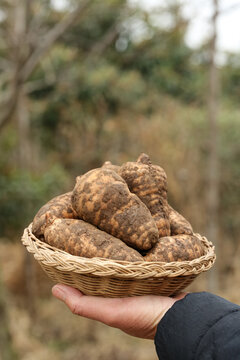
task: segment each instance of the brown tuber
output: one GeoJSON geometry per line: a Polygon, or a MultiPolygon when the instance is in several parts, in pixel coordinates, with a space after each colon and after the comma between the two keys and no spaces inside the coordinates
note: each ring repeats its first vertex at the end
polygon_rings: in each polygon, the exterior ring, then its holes
{"type": "Polygon", "coordinates": [[[98,229],[94,226],[82,220],[72,219],[59,219],[56,218],[52,219],[48,219],[49,223],[44,232],[45,241],[50,245],[74,255],[88,258],[99,257],[107,258],[115,260],[120,260],[132,262],[137,261],[143,261],[143,257],[135,250],[129,247],[122,241],[98,229]]]}
{"type": "Polygon", "coordinates": [[[73,207],[80,218],[96,226],[100,229],[122,240],[128,245],[141,250],[148,250],[158,241],[158,230],[154,221],[148,209],[136,195],[130,192],[126,183],[118,174],[111,170],[103,168],[99,168],[90,171],[82,176],[77,182],[73,191],[72,200],[73,207]]]}
{"type": "Polygon", "coordinates": [[[191,224],[180,214],[169,205],[169,216],[171,232],[172,237],[174,235],[184,234],[191,235],[193,234],[193,230],[191,224]]]}
{"type": "Polygon", "coordinates": [[[161,238],[157,243],[147,254],[144,258],[145,261],[159,261],[163,262],[184,261],[189,261],[204,255],[204,249],[202,243],[196,236],[192,235],[178,235],[174,236],[170,236],[161,238]]]}
{"type": "Polygon", "coordinates": [[[32,230],[33,234],[37,237],[42,237],[46,226],[46,215],[49,215],[54,216],[58,218],[77,218],[77,214],[73,208],[72,206],[71,199],[72,192],[69,192],[55,197],[48,202],[40,208],[40,209],[35,216],[33,220],[32,230]]]}
{"type": "Polygon", "coordinates": [[[118,173],[126,182],[131,192],[137,195],[150,211],[151,214],[156,223],[160,237],[169,236],[170,234],[170,223],[168,217],[167,187],[167,179],[165,171],[159,166],[152,164],[147,154],[141,154],[137,161],[138,162],[128,162],[122,165],[118,173]]]}

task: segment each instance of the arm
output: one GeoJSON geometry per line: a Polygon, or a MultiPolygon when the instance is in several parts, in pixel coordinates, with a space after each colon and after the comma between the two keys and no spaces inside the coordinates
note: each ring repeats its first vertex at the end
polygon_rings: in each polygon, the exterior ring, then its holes
{"type": "Polygon", "coordinates": [[[118,328],[128,334],[138,337],[148,339],[154,339],[158,356],[162,360],[208,360],[213,359],[217,360],[234,359],[238,359],[240,352],[240,307],[210,293],[204,293],[182,294],[175,298],[159,296],[143,296],[123,298],[106,298],[90,296],[86,296],[77,290],[65,285],[57,285],[53,287],[53,295],[64,302],[68,306],[72,313],[102,322],[110,326],[118,328]]]}
{"type": "Polygon", "coordinates": [[[191,360],[189,359],[204,360],[213,359],[217,360],[236,359],[240,358],[240,307],[222,298],[212,294],[203,292],[197,293],[189,294],[181,301],[175,303],[172,307],[165,315],[158,325],[155,340],[156,349],[160,360],[191,360]]]}

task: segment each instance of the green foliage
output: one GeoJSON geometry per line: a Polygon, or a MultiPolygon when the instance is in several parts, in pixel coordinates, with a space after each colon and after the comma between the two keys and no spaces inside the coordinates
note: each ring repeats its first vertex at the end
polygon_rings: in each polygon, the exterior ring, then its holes
{"type": "Polygon", "coordinates": [[[240,95],[240,55],[238,54],[236,55],[232,55],[228,56],[228,58],[226,64],[223,69],[222,76],[222,84],[223,92],[226,97],[231,99],[232,102],[237,103],[238,103],[240,95]]]}
{"type": "Polygon", "coordinates": [[[112,26],[119,18],[126,5],[127,1],[125,0],[98,0],[93,2],[92,6],[88,10],[88,15],[84,17],[72,27],[71,31],[67,32],[62,38],[60,42],[65,44],[68,47],[72,47],[74,50],[79,49],[79,53],[88,52],[95,45],[100,41],[101,41],[103,36],[112,26]]]}
{"type": "Polygon", "coordinates": [[[116,112],[119,108],[124,107],[131,108],[138,99],[145,95],[146,91],[145,87],[145,83],[141,76],[138,72],[133,70],[122,72],[115,66],[108,63],[96,64],[94,67],[87,67],[88,71],[84,68],[82,69],[81,74],[76,85],[78,88],[78,100],[83,103],[90,103],[97,108],[104,100],[105,105],[109,112],[116,112]]]}
{"type": "Polygon", "coordinates": [[[185,43],[184,37],[187,29],[188,24],[182,17],[179,7],[169,6],[168,13],[172,19],[172,25],[167,29],[163,29],[158,26],[153,26],[151,19],[147,18],[142,19],[151,36],[138,42],[131,41],[131,33],[128,34],[126,29],[124,37],[128,39],[128,48],[122,54],[114,56],[114,58],[124,70],[131,69],[139,71],[146,82],[154,86],[156,91],[166,93],[178,98],[189,103],[193,101],[199,100],[199,86],[202,90],[202,79],[204,75],[204,69],[200,65],[195,65],[193,59],[194,55],[194,51],[189,48],[185,43]],[[200,68],[202,73],[199,73],[200,68]]]}
{"type": "Polygon", "coordinates": [[[42,205],[53,197],[63,192],[66,185],[67,176],[64,170],[58,164],[44,174],[38,175],[25,171],[13,171],[9,174],[0,176],[0,237],[8,235],[10,237],[16,233],[22,232],[23,228],[29,224],[32,220],[34,215],[38,209],[42,205]]]}

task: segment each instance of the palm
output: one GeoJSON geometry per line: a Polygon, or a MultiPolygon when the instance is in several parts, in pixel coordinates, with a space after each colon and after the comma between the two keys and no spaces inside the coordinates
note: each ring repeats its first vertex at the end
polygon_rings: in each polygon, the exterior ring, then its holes
{"type": "Polygon", "coordinates": [[[86,296],[77,290],[65,285],[58,285],[53,288],[53,295],[65,302],[71,311],[75,314],[92,319],[100,321],[110,326],[118,328],[130,335],[147,339],[153,339],[156,331],[157,325],[166,312],[174,303],[177,299],[159,296],[143,296],[124,298],[116,298],[114,299],[90,296],[86,296]]]}
{"type": "MultiPolygon", "coordinates": [[[[116,305],[114,322],[112,326],[116,327],[131,335],[143,338],[149,339],[153,339],[156,331],[157,326],[159,322],[165,313],[173,304],[176,300],[168,298],[157,296],[144,296],[140,297],[135,297],[120,299],[120,303],[116,305]]],[[[119,301],[119,299],[114,299],[114,304],[116,300],[119,301]]]]}

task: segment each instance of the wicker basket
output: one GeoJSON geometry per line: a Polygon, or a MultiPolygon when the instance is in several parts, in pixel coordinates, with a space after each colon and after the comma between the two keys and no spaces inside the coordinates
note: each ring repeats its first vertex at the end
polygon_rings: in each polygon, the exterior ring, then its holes
{"type": "Polygon", "coordinates": [[[35,237],[32,233],[32,224],[23,231],[22,242],[29,252],[32,253],[43,269],[54,282],[65,284],[81,290],[84,294],[108,297],[121,297],[152,294],[157,295],[170,296],[178,293],[188,286],[199,274],[208,270],[212,267],[215,261],[214,247],[205,237],[195,234],[203,243],[205,248],[205,255],[191,261],[173,262],[169,263],[159,262],[145,262],[141,261],[137,262],[117,261],[101,258],[84,258],[72,255],[49,245],[35,237]]]}

